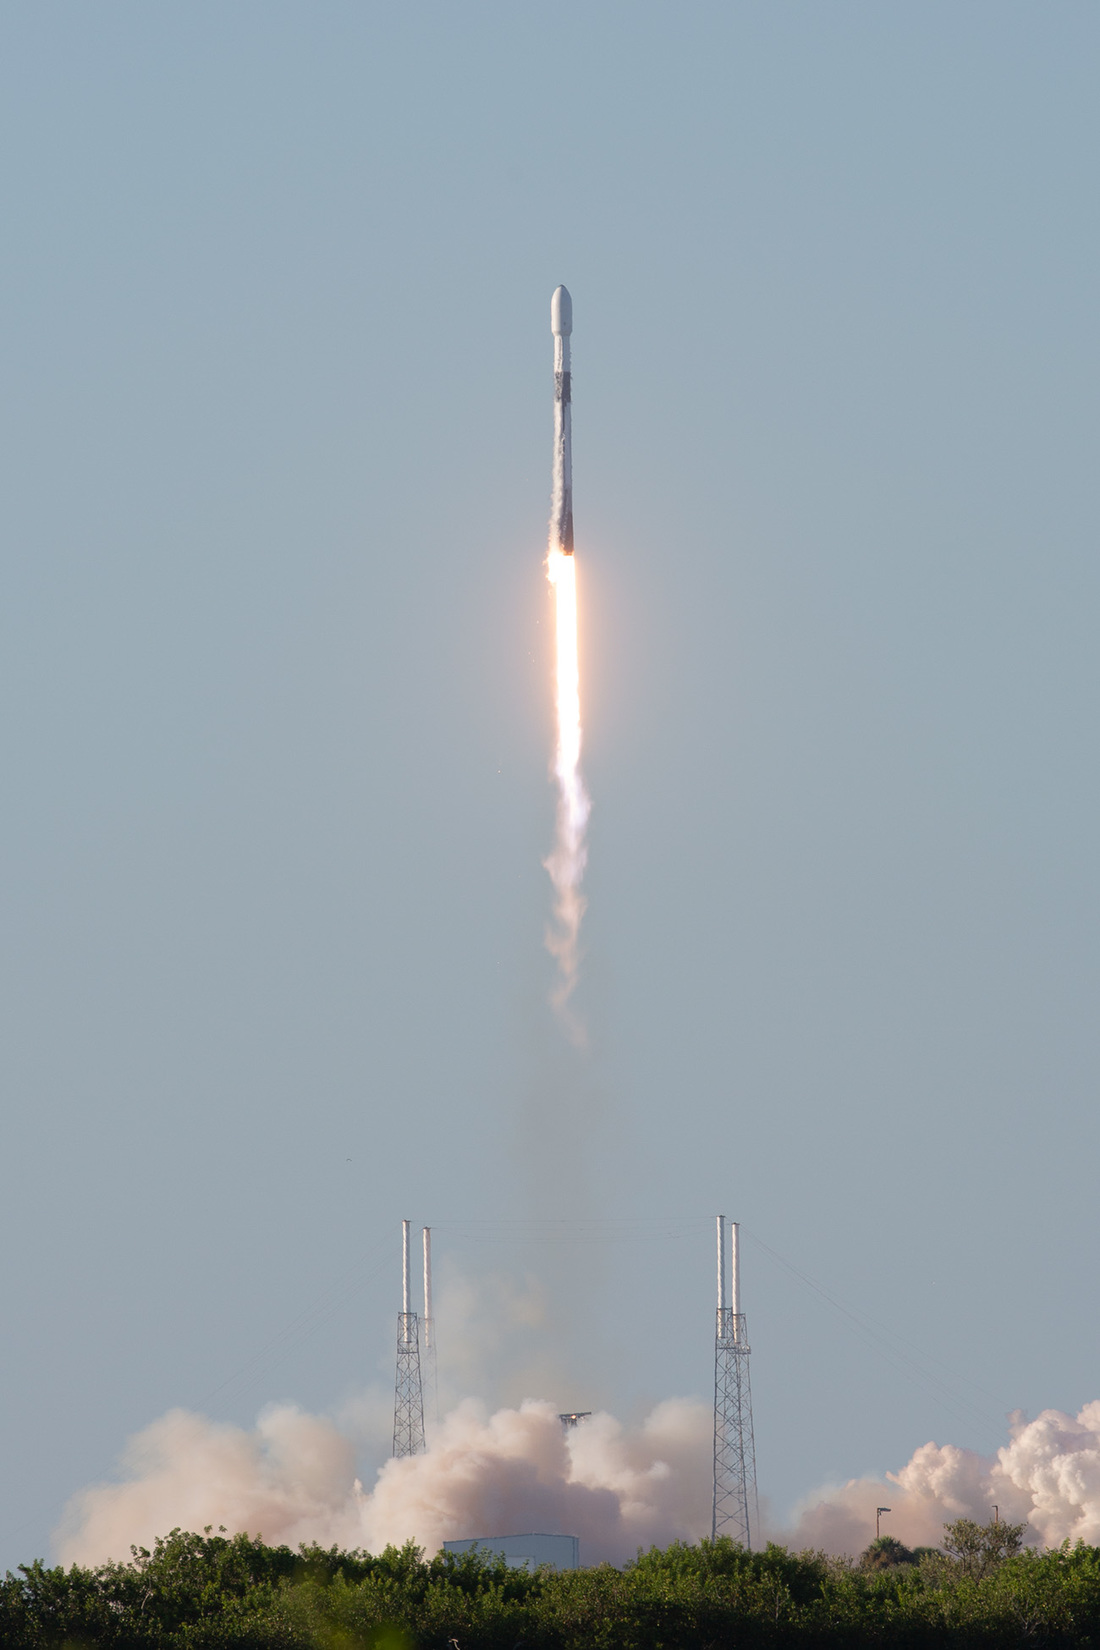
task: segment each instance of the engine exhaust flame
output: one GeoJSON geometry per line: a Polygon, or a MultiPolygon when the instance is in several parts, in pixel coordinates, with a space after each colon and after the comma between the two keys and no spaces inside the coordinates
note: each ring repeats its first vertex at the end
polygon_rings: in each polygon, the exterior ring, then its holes
{"type": "Polygon", "coordinates": [[[553,770],[558,789],[556,836],[553,850],[544,862],[554,886],[553,920],[547,931],[547,947],[558,963],[558,980],[550,999],[573,1041],[582,1046],[585,1034],[569,1003],[576,984],[579,961],[579,929],[586,902],[580,889],[587,856],[585,836],[591,806],[580,771],[582,734],[580,700],[576,578],[574,556],[553,543],[547,558],[547,574],[555,599],[555,674],[556,742],[553,770]]]}

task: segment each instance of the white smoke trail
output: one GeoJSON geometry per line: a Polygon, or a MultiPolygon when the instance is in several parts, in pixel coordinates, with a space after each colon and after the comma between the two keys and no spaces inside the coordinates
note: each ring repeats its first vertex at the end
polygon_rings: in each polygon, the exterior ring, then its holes
{"type": "Polygon", "coordinates": [[[447,1539],[537,1531],[579,1535],[583,1562],[624,1562],[641,1546],[696,1539],[707,1530],[711,1418],[709,1406],[673,1399],[657,1406],[640,1427],[628,1430],[606,1413],[564,1436],[554,1405],[536,1400],[490,1415],[474,1401],[463,1402],[445,1418],[424,1455],[386,1461],[368,1492],[355,1477],[353,1444],[332,1422],[284,1405],[264,1412],[251,1432],[177,1409],[132,1438],[124,1456],[125,1482],[92,1486],[73,1498],[54,1541],[60,1562],[91,1565],[129,1556],[130,1545],[146,1546],[175,1527],[199,1531],[209,1525],[261,1536],[271,1544],[310,1542],[376,1551],[411,1538],[431,1554],[447,1539]]]}
{"type": "Polygon", "coordinates": [[[554,920],[547,934],[547,947],[558,962],[558,982],[551,999],[572,1039],[579,1045],[584,1041],[583,1031],[570,1006],[579,964],[579,930],[586,902],[580,889],[587,856],[585,836],[591,806],[580,771],[582,733],[580,700],[576,576],[574,556],[551,544],[547,562],[548,578],[555,595],[555,677],[556,739],[553,769],[558,789],[555,848],[544,862],[555,888],[554,920]]]}
{"type": "Polygon", "coordinates": [[[804,1500],[793,1534],[793,1545],[817,1547],[837,1554],[859,1552],[874,1536],[876,1506],[890,1505],[892,1514],[882,1520],[884,1531],[910,1545],[940,1545],[944,1523],[966,1516],[987,1523],[997,1505],[1001,1519],[1028,1524],[1027,1540],[1034,1545],[1059,1546],[1064,1540],[1100,1543],[1100,1401],[1086,1404],[1076,1417],[1048,1409],[1031,1422],[1019,1414],[1010,1418],[1010,1441],[990,1459],[952,1445],[924,1444],[898,1473],[887,1473],[886,1480],[859,1479],[804,1500]]]}

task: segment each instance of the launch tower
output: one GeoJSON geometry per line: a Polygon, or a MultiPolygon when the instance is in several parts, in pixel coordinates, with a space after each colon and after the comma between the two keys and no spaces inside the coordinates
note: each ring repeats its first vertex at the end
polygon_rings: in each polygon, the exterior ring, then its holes
{"type": "Polygon", "coordinates": [[[741,1310],[738,1232],[738,1223],[730,1222],[732,1303],[727,1288],[725,1216],[717,1216],[717,1312],[716,1319],[712,1539],[725,1534],[751,1551],[750,1507],[753,1521],[757,1519],[757,1488],[749,1368],[749,1347],[745,1317],[741,1310]]]}
{"type": "Polygon", "coordinates": [[[393,1457],[403,1457],[422,1453],[425,1447],[423,1390],[420,1357],[418,1315],[410,1310],[410,1223],[406,1219],[402,1224],[403,1246],[403,1309],[398,1318],[398,1330],[393,1439],[393,1457]]]}

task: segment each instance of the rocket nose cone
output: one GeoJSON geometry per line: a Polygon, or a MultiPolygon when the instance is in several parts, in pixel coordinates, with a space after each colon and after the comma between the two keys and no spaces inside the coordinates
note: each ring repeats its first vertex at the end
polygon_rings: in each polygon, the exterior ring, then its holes
{"type": "Polygon", "coordinates": [[[570,335],[572,330],[572,306],[570,294],[564,285],[559,285],[554,292],[551,301],[551,329],[553,335],[570,335]]]}

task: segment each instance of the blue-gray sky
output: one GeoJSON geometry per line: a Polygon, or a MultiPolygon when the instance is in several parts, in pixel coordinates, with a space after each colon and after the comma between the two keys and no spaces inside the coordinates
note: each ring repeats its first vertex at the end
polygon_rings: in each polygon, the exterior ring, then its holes
{"type": "MultiPolygon", "coordinates": [[[[0,1563],[45,1553],[60,1501],[111,1463],[128,1434],[177,1403],[245,1422],[270,1398],[330,1409],[389,1370],[396,1276],[379,1262],[401,1216],[438,1223],[442,1265],[543,1279],[555,1304],[547,1367],[562,1370],[562,1403],[629,1413],[648,1399],[709,1388],[712,1213],[743,1219],[761,1486],[780,1510],[823,1479],[898,1466],[927,1438],[993,1448],[1007,1408],[1073,1407],[1097,1396],[1097,649],[1097,9],[1084,3],[582,4],[16,3],[0,14],[3,422],[3,1247],[0,1563]],[[583,1004],[593,1054],[568,1056],[546,1011],[550,715],[543,551],[551,459],[549,293],[562,280],[574,293],[575,482],[591,840],[583,1004]],[[942,1361],[946,1390],[887,1359],[767,1250],[942,1361]],[[323,1322],[288,1352],[263,1350],[324,1296],[323,1322]]],[[[488,1371],[486,1397],[515,1396],[488,1371]]]]}

